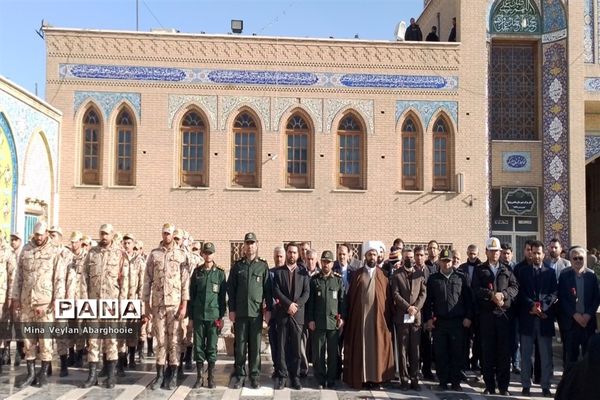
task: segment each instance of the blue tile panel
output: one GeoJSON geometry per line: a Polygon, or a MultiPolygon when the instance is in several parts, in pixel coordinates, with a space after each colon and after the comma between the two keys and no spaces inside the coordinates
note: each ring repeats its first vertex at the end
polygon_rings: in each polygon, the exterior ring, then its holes
{"type": "Polygon", "coordinates": [[[593,63],[594,61],[595,40],[594,25],[594,0],[584,0],[584,61],[587,63],[593,63]]]}
{"type": "Polygon", "coordinates": [[[120,66],[80,64],[60,64],[59,69],[60,78],[67,79],[152,81],[178,83],[191,83],[217,85],[228,85],[232,84],[266,86],[326,87],[370,89],[417,89],[440,90],[458,90],[458,76],[370,74],[358,74],[268,71],[232,70],[222,70],[156,67],[120,66]]]}
{"type": "Polygon", "coordinates": [[[589,162],[596,158],[600,157],[600,136],[585,136],[585,156],[586,162],[589,162]]]}
{"type": "Polygon", "coordinates": [[[456,126],[458,125],[458,102],[454,101],[396,101],[396,124],[400,118],[407,110],[412,109],[417,113],[423,124],[424,129],[427,129],[434,114],[441,110],[445,111],[453,120],[456,126]]]}
{"type": "Polygon", "coordinates": [[[565,10],[561,0],[543,0],[543,32],[546,33],[554,32],[568,28],[567,27],[567,20],[565,10]]]}
{"type": "Polygon", "coordinates": [[[112,114],[117,106],[126,101],[133,107],[138,121],[141,119],[141,97],[140,93],[122,92],[109,92],[87,91],[75,91],[74,96],[74,113],[76,114],[81,106],[91,100],[97,104],[101,109],[105,120],[107,120],[112,114]]]}

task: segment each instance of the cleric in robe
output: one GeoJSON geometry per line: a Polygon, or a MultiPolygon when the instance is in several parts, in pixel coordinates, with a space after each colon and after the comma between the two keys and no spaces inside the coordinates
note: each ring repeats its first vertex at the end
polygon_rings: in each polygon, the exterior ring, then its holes
{"type": "Polygon", "coordinates": [[[365,259],[362,267],[354,273],[347,296],[347,319],[344,329],[344,359],[343,380],[350,386],[358,390],[365,386],[371,388],[375,387],[380,383],[391,380],[394,376],[394,365],[391,330],[391,314],[388,279],[383,271],[377,267],[377,259],[380,248],[380,242],[368,241],[363,244],[363,248],[365,259]]]}

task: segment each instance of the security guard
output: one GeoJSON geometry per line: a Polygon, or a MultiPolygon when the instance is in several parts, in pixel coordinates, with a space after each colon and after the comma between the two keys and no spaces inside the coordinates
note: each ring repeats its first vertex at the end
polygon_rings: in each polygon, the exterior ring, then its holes
{"type": "Polygon", "coordinates": [[[272,291],[267,262],[257,256],[258,247],[256,235],[250,232],[245,235],[243,250],[244,256],[232,266],[227,283],[229,314],[229,318],[234,325],[235,335],[234,347],[235,355],[234,371],[232,377],[232,387],[237,390],[244,384],[246,356],[248,350],[250,381],[251,388],[259,388],[261,335],[263,317],[262,312],[263,301],[266,305],[264,316],[265,321],[270,321],[272,306],[272,291]]]}
{"type": "Polygon", "coordinates": [[[199,388],[203,386],[203,364],[206,359],[208,363],[207,388],[215,388],[214,371],[217,353],[217,345],[218,333],[223,325],[223,319],[226,309],[226,282],[224,270],[215,264],[214,259],[215,247],[213,243],[207,242],[202,246],[202,256],[205,262],[203,266],[195,269],[190,280],[190,300],[188,304],[188,319],[193,322],[194,346],[194,358],[197,370],[197,380],[192,388],[199,388]]]}
{"type": "Polygon", "coordinates": [[[426,329],[433,330],[433,339],[436,365],[439,382],[438,390],[447,390],[450,382],[453,391],[461,391],[460,383],[463,354],[462,346],[464,341],[463,336],[464,328],[470,328],[473,310],[473,304],[472,295],[465,276],[462,272],[456,271],[452,266],[452,257],[449,249],[442,249],[438,262],[441,270],[429,277],[427,284],[427,296],[424,309],[424,319],[426,323],[426,329]]]}
{"type": "Polygon", "coordinates": [[[332,251],[326,250],[321,254],[321,272],[313,277],[310,284],[310,295],[307,307],[309,328],[313,332],[313,358],[316,378],[320,389],[327,387],[334,390],[338,367],[338,358],[337,353],[339,337],[339,330],[344,324],[344,288],[341,275],[332,271],[334,257],[332,251]],[[327,358],[324,357],[327,352],[327,358]]]}

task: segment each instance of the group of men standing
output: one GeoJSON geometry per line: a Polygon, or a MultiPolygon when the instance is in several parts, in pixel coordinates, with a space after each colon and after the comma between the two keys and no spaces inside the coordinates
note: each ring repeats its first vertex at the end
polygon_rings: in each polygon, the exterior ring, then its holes
{"type": "MultiPolygon", "coordinates": [[[[460,264],[460,252],[441,248],[436,241],[409,249],[397,238],[386,260],[383,243],[374,240],[362,244],[363,261],[351,258],[349,245],[337,246],[337,260],[332,251],[323,251],[320,256],[306,244],[291,243],[274,249],[274,267],[258,256],[258,239],[252,231],[244,235],[243,256],[233,264],[228,276],[214,261],[215,246],[209,242],[185,247],[174,225],[164,224],[160,244],[145,257],[141,244],[129,233],[117,239],[110,223],[100,226],[97,246],[82,246],[83,237],[79,231],[72,234],[70,249],[60,243],[61,232],[38,222],[31,241],[18,253],[0,246],[0,321],[9,315],[23,323],[52,323],[55,299],[137,299],[143,301],[143,324],[152,326],[152,335],[156,341],[156,376],[149,387],[174,389],[182,371],[182,361],[193,336],[193,356],[198,374],[194,388],[204,386],[204,362],[208,362],[206,386],[214,389],[217,340],[226,313],[233,324],[235,357],[231,386],[260,387],[262,323],[268,323],[276,391],[287,386],[300,390],[311,361],[319,388],[335,388],[339,378],[355,389],[377,387],[399,375],[401,390],[419,390],[419,370],[425,379],[433,379],[432,362],[439,381],[438,390],[461,390],[462,371],[481,367],[486,394],[509,395],[510,366],[520,357],[522,395],[530,395],[534,354],[539,354],[541,387],[545,396],[551,396],[553,322],[558,321],[564,350],[563,359],[567,372],[587,349],[588,342],[596,327],[595,314],[600,302],[598,277],[585,266],[586,252],[581,246],[569,249],[570,263],[561,258],[560,241],[551,241],[547,258],[543,242],[527,241],[524,260],[516,265],[511,259],[513,249],[492,236],[486,243],[486,262],[481,262],[476,244],[468,246],[466,263],[460,264]]],[[[66,365],[68,349],[76,344],[79,362],[87,350],[88,377],[81,387],[91,387],[104,374],[106,388],[113,388],[128,359],[134,365],[136,340],[89,338],[86,346],[81,339],[58,339],[62,376],[68,374],[66,365]],[[98,368],[102,354],[103,369],[98,368]]],[[[23,345],[28,373],[17,386],[46,385],[52,357],[52,339],[28,336],[23,345]],[[42,361],[40,371],[35,372],[35,359],[42,361]]],[[[6,343],[0,343],[0,353],[5,353],[6,343]]]]}

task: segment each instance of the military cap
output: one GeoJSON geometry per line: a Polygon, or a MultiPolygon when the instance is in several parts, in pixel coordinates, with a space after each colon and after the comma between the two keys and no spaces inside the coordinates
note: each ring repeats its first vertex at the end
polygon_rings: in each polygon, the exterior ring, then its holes
{"type": "Polygon", "coordinates": [[[179,229],[176,229],[173,233],[173,237],[176,238],[182,239],[184,236],[184,231],[179,229]]]}
{"type": "Polygon", "coordinates": [[[43,234],[47,232],[47,224],[44,222],[39,222],[34,226],[33,233],[34,234],[43,234]]]}
{"type": "Polygon", "coordinates": [[[82,232],[78,231],[73,231],[70,237],[70,242],[76,242],[82,240],[83,236],[82,232]]]}
{"type": "Polygon", "coordinates": [[[135,239],[134,235],[130,233],[127,233],[123,235],[123,240],[128,239],[130,239],[135,242],[136,239],[135,239]]]}
{"type": "Polygon", "coordinates": [[[256,242],[257,240],[255,233],[251,232],[247,232],[249,233],[246,233],[244,238],[244,242],[256,242]]]}
{"type": "Polygon", "coordinates": [[[90,237],[86,235],[84,235],[83,234],[82,239],[83,244],[90,246],[92,241],[90,237]]]}
{"type": "Polygon", "coordinates": [[[113,226],[110,224],[102,224],[100,228],[100,232],[110,234],[112,234],[114,229],[113,230],[113,226]]]}
{"type": "Polygon", "coordinates": [[[162,228],[162,232],[165,233],[173,234],[175,230],[175,226],[173,224],[169,223],[165,223],[162,228]]]}
{"type": "Polygon", "coordinates": [[[138,249],[139,250],[143,248],[143,242],[140,240],[136,240],[134,243],[134,249],[138,249]]]}
{"type": "Polygon", "coordinates": [[[58,225],[54,225],[49,228],[48,227],[48,232],[53,233],[51,232],[55,232],[63,236],[63,233],[61,228],[58,225]]]}
{"type": "Polygon", "coordinates": [[[499,239],[495,237],[491,237],[487,240],[486,245],[486,250],[490,250],[494,251],[497,250],[501,250],[501,244],[499,239]]]}
{"type": "Polygon", "coordinates": [[[14,237],[15,237],[21,240],[23,239],[22,236],[19,232],[14,232],[10,234],[11,238],[14,237]]]}
{"type": "Polygon", "coordinates": [[[193,241],[191,246],[193,251],[193,249],[195,249],[200,250],[201,248],[201,243],[198,241],[193,241]]]}
{"type": "Polygon", "coordinates": [[[206,242],[202,247],[202,253],[215,253],[215,248],[214,244],[210,242],[206,242]]]}
{"type": "Polygon", "coordinates": [[[452,257],[450,251],[447,249],[442,249],[440,253],[439,259],[441,260],[450,261],[452,260],[452,257]]]}
{"type": "Polygon", "coordinates": [[[332,252],[328,250],[324,250],[326,251],[323,251],[321,256],[321,260],[324,260],[332,262],[334,261],[334,256],[332,252]]]}

